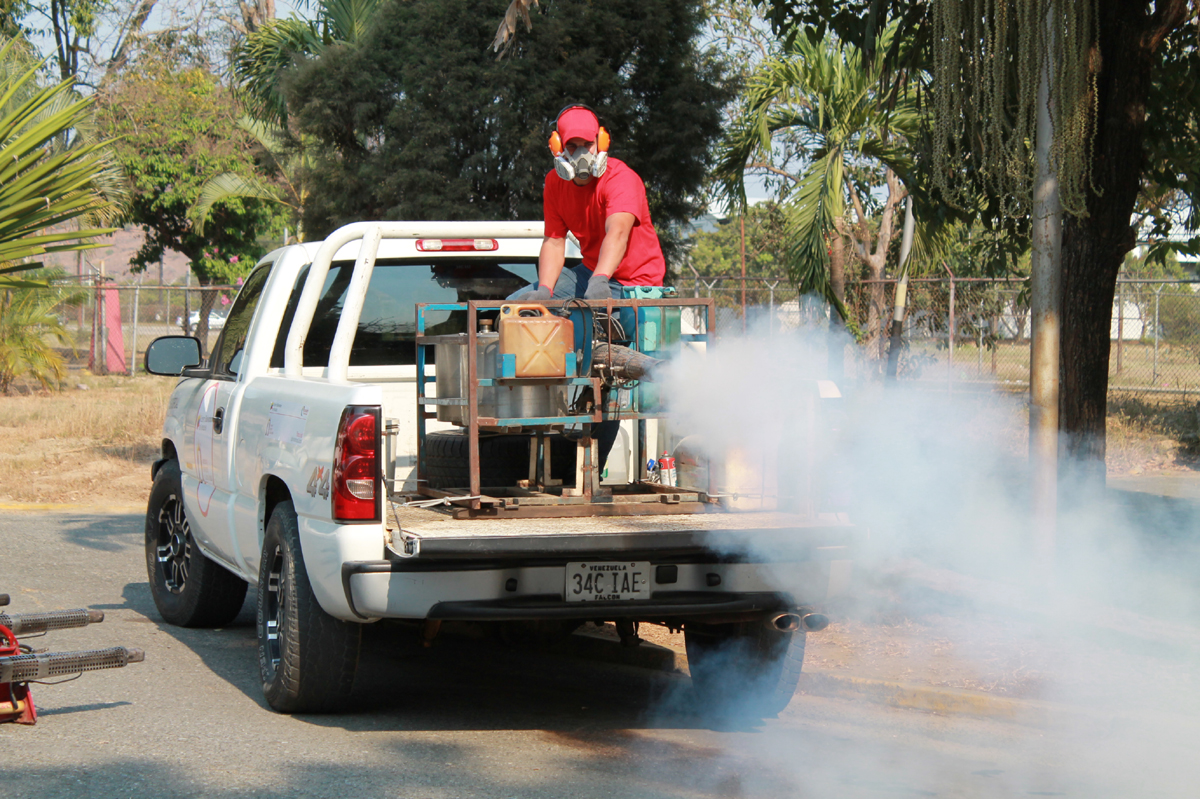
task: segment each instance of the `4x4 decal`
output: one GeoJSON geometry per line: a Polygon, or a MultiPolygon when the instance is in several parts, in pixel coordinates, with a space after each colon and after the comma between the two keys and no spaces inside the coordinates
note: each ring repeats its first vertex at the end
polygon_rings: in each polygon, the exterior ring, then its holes
{"type": "Polygon", "coordinates": [[[307,493],[315,497],[319,495],[322,499],[328,499],[330,494],[330,483],[331,469],[324,466],[318,466],[314,468],[306,487],[307,493]]]}

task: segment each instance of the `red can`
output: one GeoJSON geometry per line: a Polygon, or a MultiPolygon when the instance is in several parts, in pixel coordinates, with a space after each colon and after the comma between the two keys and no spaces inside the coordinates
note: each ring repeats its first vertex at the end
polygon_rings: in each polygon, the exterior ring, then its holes
{"type": "Polygon", "coordinates": [[[659,461],[660,484],[672,486],[677,486],[676,464],[675,458],[665,452],[659,461]]]}

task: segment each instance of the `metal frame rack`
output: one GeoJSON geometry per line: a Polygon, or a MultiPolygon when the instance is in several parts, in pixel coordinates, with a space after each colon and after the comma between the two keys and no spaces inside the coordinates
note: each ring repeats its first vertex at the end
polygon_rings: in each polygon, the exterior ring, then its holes
{"type": "MultiPolygon", "coordinates": [[[[656,484],[640,478],[626,486],[601,487],[596,444],[586,429],[577,449],[575,486],[569,489],[550,477],[550,449],[546,436],[554,427],[614,420],[638,420],[637,459],[642,465],[647,451],[643,420],[664,417],[663,411],[646,412],[641,407],[623,411],[617,402],[601,406],[603,378],[589,375],[560,378],[479,378],[478,349],[479,310],[497,309],[511,301],[470,301],[462,303],[423,303],[417,305],[416,354],[418,458],[418,494],[444,500],[458,507],[454,515],[465,517],[484,516],[556,517],[701,512],[710,509],[712,488],[707,492],[656,484]],[[468,445],[468,495],[430,487],[426,481],[426,421],[437,417],[429,408],[441,405],[464,405],[468,445]],[[488,387],[566,385],[592,389],[593,404],[590,412],[562,416],[507,418],[479,416],[479,389],[488,387]],[[426,387],[437,378],[427,373],[429,346],[463,341],[461,334],[450,336],[426,335],[426,313],[466,310],[466,397],[430,397],[426,387]],[[479,432],[530,432],[531,440],[529,479],[516,486],[483,496],[480,475],[479,432]],[[542,470],[536,469],[540,457],[542,470]]],[[[711,298],[640,298],[587,303],[594,312],[606,311],[611,321],[614,309],[631,308],[635,326],[632,335],[635,350],[641,334],[639,308],[704,308],[704,333],[680,334],[679,345],[689,342],[708,342],[713,338],[714,302],[711,298]]],[[[549,301],[542,304],[551,309],[563,307],[572,301],[549,301]]]]}

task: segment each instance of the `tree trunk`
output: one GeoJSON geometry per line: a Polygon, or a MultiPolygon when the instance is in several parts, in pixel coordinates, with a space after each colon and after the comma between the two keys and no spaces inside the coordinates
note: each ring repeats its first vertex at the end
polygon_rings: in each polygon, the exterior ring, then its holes
{"type": "MultiPolygon", "coordinates": [[[[830,315],[827,362],[827,375],[830,380],[839,381],[844,377],[845,346],[846,328],[844,321],[836,309],[831,309],[830,315]]],[[[845,244],[843,230],[843,220],[839,217],[835,222],[835,234],[831,241],[830,254],[830,284],[833,294],[844,307],[845,301],[845,244]]]]}
{"type": "Polygon", "coordinates": [[[866,347],[868,352],[874,350],[880,359],[886,358],[886,338],[883,328],[883,319],[887,316],[885,287],[882,283],[889,249],[896,232],[894,221],[897,208],[907,194],[894,171],[888,167],[886,174],[888,193],[880,219],[879,228],[874,238],[874,248],[864,208],[853,186],[848,184],[849,192],[859,223],[855,231],[858,242],[858,256],[864,267],[869,279],[866,347]]]}
{"type": "Polygon", "coordinates": [[[242,26],[241,31],[245,36],[259,30],[267,20],[273,19],[276,15],[275,0],[239,0],[238,4],[242,19],[242,26]]]}
{"type": "Polygon", "coordinates": [[[866,263],[869,283],[868,297],[869,299],[867,325],[867,331],[868,347],[880,360],[886,356],[886,344],[887,338],[884,334],[883,325],[883,320],[886,316],[886,290],[882,281],[884,276],[882,265],[877,266],[871,263],[866,263]]]}
{"type": "Polygon", "coordinates": [[[201,349],[206,358],[210,355],[208,343],[209,325],[209,317],[215,303],[217,295],[216,290],[206,289],[201,292],[201,303],[197,328],[194,334],[201,342],[201,349]]]}
{"type": "Polygon", "coordinates": [[[1102,63],[1097,82],[1098,108],[1091,177],[1093,188],[1087,195],[1087,218],[1068,217],[1063,230],[1060,425],[1064,440],[1062,458],[1070,458],[1081,477],[1102,487],[1105,474],[1105,436],[1112,307],[1118,271],[1126,253],[1136,244],[1136,231],[1130,224],[1145,162],[1144,143],[1147,98],[1154,66],[1154,54],[1166,33],[1184,20],[1188,0],[1173,0],[1159,3],[1158,13],[1152,17],[1147,0],[1115,0],[1099,5],[1098,30],[1102,63]]]}

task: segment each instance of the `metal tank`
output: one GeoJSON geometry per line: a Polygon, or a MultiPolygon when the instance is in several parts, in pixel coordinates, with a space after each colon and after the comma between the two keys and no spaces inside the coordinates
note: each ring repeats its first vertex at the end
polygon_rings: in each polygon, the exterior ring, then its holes
{"type": "MultiPolygon", "coordinates": [[[[569,385],[524,385],[511,386],[480,387],[478,397],[478,414],[482,417],[507,418],[530,418],[568,416],[569,385]]],[[[464,334],[437,336],[435,352],[437,394],[439,398],[467,398],[467,353],[468,335],[464,334]]],[[[476,335],[478,378],[496,378],[500,334],[496,332],[481,332],[476,335]]],[[[467,409],[465,405],[437,405],[437,420],[462,425],[467,425],[467,409]]]]}

